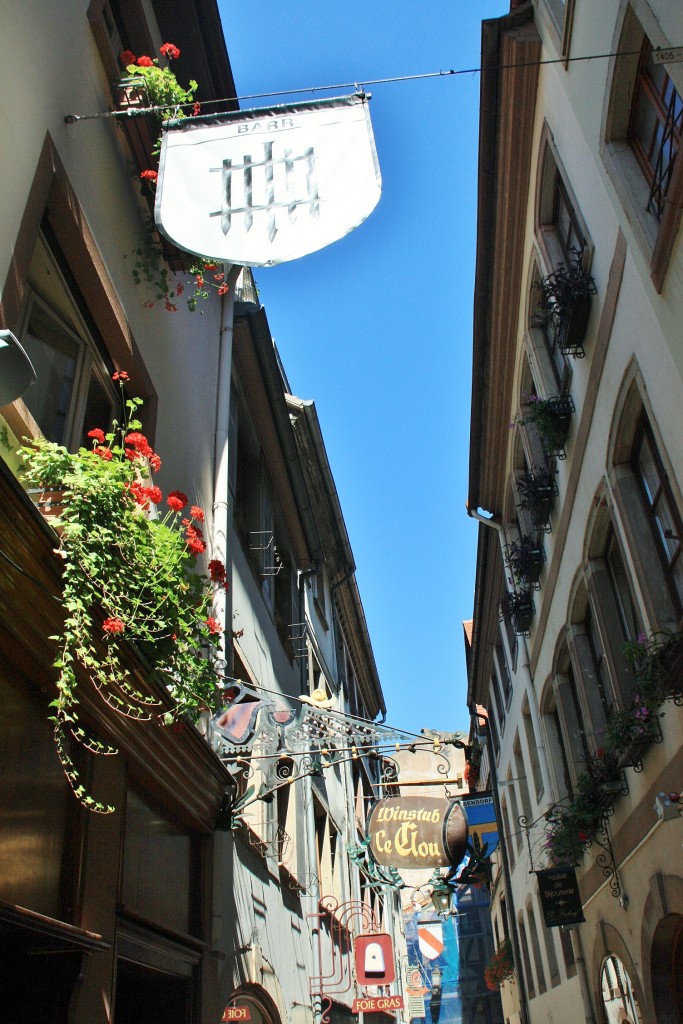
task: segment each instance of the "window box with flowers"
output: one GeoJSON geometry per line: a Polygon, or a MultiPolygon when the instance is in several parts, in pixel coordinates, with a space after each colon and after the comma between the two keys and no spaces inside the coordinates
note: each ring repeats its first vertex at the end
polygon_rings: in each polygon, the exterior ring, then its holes
{"type": "Polygon", "coordinates": [[[484,978],[487,988],[492,991],[499,990],[503,983],[514,979],[514,966],[512,944],[510,938],[504,938],[499,944],[495,952],[484,969],[484,978]]]}
{"type": "Polygon", "coordinates": [[[637,771],[642,771],[642,756],[653,744],[661,742],[662,736],[658,712],[649,707],[640,694],[636,694],[629,708],[613,710],[608,720],[605,741],[606,745],[614,754],[616,764],[621,768],[632,767],[637,771]]]}
{"type": "Polygon", "coordinates": [[[112,86],[119,110],[127,113],[118,119],[127,135],[128,141],[139,170],[139,175],[150,212],[143,241],[132,254],[132,275],[135,283],[144,287],[146,293],[145,308],[152,308],[156,302],[162,303],[168,312],[177,312],[179,297],[185,293],[183,301],[191,312],[215,294],[220,298],[229,291],[224,267],[209,257],[194,256],[181,252],[157,231],[154,224],[154,209],[162,126],[166,120],[177,121],[200,113],[200,104],[194,98],[198,84],[191,79],[187,88],[181,86],[169,64],[180,56],[180,50],[173,43],[163,43],[159,54],[170,63],[162,67],[159,59],[144,55],[137,57],[129,50],[122,52],[119,58],[127,73],[112,86]],[[169,269],[174,272],[188,272],[191,276],[190,282],[173,282],[169,276],[169,269]]]}
{"type": "Polygon", "coordinates": [[[204,512],[179,491],[170,491],[163,503],[162,491],[149,480],[162,463],[142,433],[136,416],[142,399],[124,397],[127,374],[120,372],[113,375],[121,389],[124,412],[123,420],[106,433],[99,426],[90,431],[91,446],[74,453],[41,437],[21,449],[25,482],[31,487],[62,492],[56,525],[62,530],[57,554],[62,558],[64,625],[56,637],[56,697],[51,706],[57,752],[76,797],[89,810],[106,814],[114,809],[90,795],[69,750],[72,737],[93,754],[114,754],[116,750],[93,735],[79,716],[79,691],[91,684],[111,710],[131,719],[169,726],[198,718],[200,712],[215,705],[219,692],[211,652],[218,647],[223,628],[210,613],[214,589],[226,586],[225,564],[216,560],[209,562],[209,578],[196,571],[196,559],[207,550],[202,528],[204,512]],[[131,668],[130,649],[139,651],[163,701],[141,691],[131,668]],[[166,514],[158,512],[164,502],[166,514]]]}
{"type": "Polygon", "coordinates": [[[523,417],[517,421],[520,426],[533,427],[539,437],[546,458],[555,457],[561,459],[566,457],[565,446],[570,428],[572,415],[575,409],[571,395],[551,397],[547,400],[531,394],[525,404],[525,411],[523,417]]]}
{"type": "Polygon", "coordinates": [[[605,749],[597,752],[595,756],[588,759],[585,770],[577,777],[572,799],[553,807],[546,817],[548,824],[544,844],[549,863],[553,866],[563,863],[578,864],[602,826],[604,818],[610,814],[616,799],[629,791],[624,775],[611,753],[605,749]]]}
{"type": "Polygon", "coordinates": [[[625,652],[633,672],[639,692],[645,698],[645,702],[652,710],[655,703],[659,706],[667,699],[672,699],[677,703],[683,702],[683,631],[658,630],[648,636],[641,634],[636,641],[625,645],[625,652]]]}
{"type": "Polygon", "coordinates": [[[500,610],[502,620],[513,627],[514,632],[521,636],[528,636],[535,611],[535,603],[528,592],[507,592],[501,601],[500,610]]]}
{"type": "Polygon", "coordinates": [[[584,356],[584,341],[590,316],[592,300],[597,291],[592,275],[584,268],[580,252],[572,262],[563,265],[541,280],[539,287],[540,293],[537,307],[530,320],[531,326],[540,327],[553,334],[556,346],[562,353],[580,358],[584,356]]]}
{"type": "Polygon", "coordinates": [[[523,535],[518,540],[510,542],[505,549],[505,561],[513,583],[518,586],[528,585],[538,590],[540,586],[539,579],[545,559],[545,551],[542,544],[538,544],[528,535],[523,535]]]}
{"type": "Polygon", "coordinates": [[[535,468],[517,479],[517,487],[519,498],[518,507],[528,511],[533,526],[546,532],[550,532],[550,518],[558,492],[554,471],[545,466],[535,468]]]}

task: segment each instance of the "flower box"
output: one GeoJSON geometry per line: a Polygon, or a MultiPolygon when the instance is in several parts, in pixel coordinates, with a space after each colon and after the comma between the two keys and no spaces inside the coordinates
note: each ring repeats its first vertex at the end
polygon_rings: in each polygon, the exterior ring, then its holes
{"type": "MultiPolygon", "coordinates": [[[[615,764],[620,768],[633,767],[635,771],[642,771],[642,755],[654,744],[662,741],[661,729],[657,716],[645,721],[633,721],[629,723],[622,722],[618,735],[614,735],[614,756],[615,764]]],[[[623,716],[627,713],[622,711],[618,715],[623,716]]]]}
{"type": "Polygon", "coordinates": [[[516,422],[527,427],[533,427],[539,437],[546,458],[553,457],[564,459],[566,455],[564,448],[569,432],[572,414],[576,410],[571,396],[557,396],[547,399],[542,399],[535,395],[531,395],[526,402],[524,416],[516,422]]]}
{"type": "Polygon", "coordinates": [[[540,293],[539,300],[535,313],[531,317],[531,325],[553,331],[558,348],[565,354],[581,358],[585,355],[583,344],[587,330],[591,309],[592,297],[597,291],[592,277],[583,266],[580,252],[573,261],[558,267],[556,271],[542,279],[539,286],[540,293]]]}
{"type": "Polygon", "coordinates": [[[604,817],[611,816],[615,800],[620,796],[628,794],[628,785],[622,772],[621,777],[599,783],[596,790],[595,802],[597,811],[604,817]]]}
{"type": "Polygon", "coordinates": [[[529,593],[523,592],[519,593],[508,593],[501,602],[501,617],[506,623],[511,624],[515,633],[521,636],[528,636],[535,611],[535,605],[529,593]]]}
{"type": "Polygon", "coordinates": [[[512,581],[518,585],[527,584],[537,590],[541,588],[539,578],[546,558],[543,546],[534,542],[527,534],[516,541],[511,542],[505,549],[505,557],[506,565],[512,575],[512,581]]]}
{"type": "Polygon", "coordinates": [[[520,499],[517,506],[528,511],[533,526],[546,532],[550,532],[550,518],[558,492],[557,485],[552,471],[546,467],[542,467],[529,472],[517,480],[517,487],[520,499]]]}

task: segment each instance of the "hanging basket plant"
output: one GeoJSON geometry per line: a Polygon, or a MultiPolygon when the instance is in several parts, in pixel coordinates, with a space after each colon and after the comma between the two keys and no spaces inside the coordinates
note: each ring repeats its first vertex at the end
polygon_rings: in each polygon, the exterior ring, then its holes
{"type": "MultiPolygon", "coordinates": [[[[162,127],[165,120],[178,121],[200,113],[200,105],[194,98],[199,83],[191,79],[187,88],[180,85],[170,64],[180,56],[180,50],[173,43],[164,43],[159,54],[170,63],[162,67],[159,60],[145,55],[137,57],[130,51],[124,51],[119,58],[127,73],[114,85],[118,109],[127,111],[128,116],[122,120],[140,169],[140,180],[152,207],[158,178],[158,157],[160,152],[162,127]]],[[[132,275],[135,284],[144,288],[147,297],[143,303],[144,308],[151,308],[159,303],[170,313],[177,312],[181,301],[191,313],[214,295],[221,297],[229,291],[223,266],[214,259],[179,254],[158,232],[150,216],[142,243],[131,254],[132,275]],[[190,276],[181,281],[172,280],[167,266],[169,262],[175,271],[185,270],[190,276]]]]}
{"type": "Polygon", "coordinates": [[[529,585],[535,589],[540,589],[539,579],[545,559],[545,552],[544,547],[526,534],[515,541],[510,542],[505,549],[505,557],[506,565],[511,574],[511,580],[517,586],[529,585]]]}
{"type": "Polygon", "coordinates": [[[545,456],[562,459],[566,457],[565,446],[569,433],[572,415],[576,409],[570,395],[552,397],[548,399],[542,399],[532,394],[526,401],[524,415],[516,422],[520,425],[534,429],[540,440],[545,456]]]}
{"type": "Polygon", "coordinates": [[[581,253],[577,253],[574,260],[560,266],[552,273],[543,278],[539,285],[539,300],[535,311],[530,320],[531,326],[541,327],[552,332],[558,347],[563,353],[580,358],[585,355],[583,345],[590,317],[592,297],[597,291],[593,278],[583,265],[581,253]]]}
{"type": "Polygon", "coordinates": [[[554,471],[545,465],[529,471],[517,479],[517,489],[520,500],[517,507],[528,511],[533,526],[546,532],[550,532],[550,518],[558,492],[554,471]]]}
{"type": "Polygon", "coordinates": [[[514,978],[514,965],[511,939],[505,938],[499,944],[495,952],[484,969],[484,980],[488,989],[492,991],[498,991],[503,983],[514,978]]]}
{"type": "MultiPolygon", "coordinates": [[[[200,711],[217,703],[217,677],[211,658],[224,629],[210,614],[214,588],[225,586],[225,565],[215,559],[209,563],[209,579],[196,571],[196,558],[207,550],[203,534],[204,512],[179,491],[171,491],[165,498],[150,478],[162,463],[142,433],[137,415],[142,399],[124,399],[124,420],[106,433],[99,426],[90,431],[91,446],[74,453],[41,437],[20,450],[24,477],[28,486],[60,492],[58,520],[63,577],[64,626],[54,639],[57,696],[51,705],[57,751],[77,799],[89,810],[107,814],[114,809],[97,801],[86,789],[71,752],[73,738],[94,754],[115,754],[113,747],[99,741],[80,719],[79,689],[90,682],[110,709],[130,719],[171,725],[185,718],[196,719],[200,711]],[[144,668],[152,685],[142,692],[132,665],[144,668]]],[[[114,378],[123,391],[128,375],[119,371],[114,378]]]]}
{"type": "Polygon", "coordinates": [[[506,593],[501,601],[500,608],[501,619],[511,626],[516,634],[522,636],[529,636],[531,624],[535,613],[535,605],[530,593],[523,591],[506,593]]]}

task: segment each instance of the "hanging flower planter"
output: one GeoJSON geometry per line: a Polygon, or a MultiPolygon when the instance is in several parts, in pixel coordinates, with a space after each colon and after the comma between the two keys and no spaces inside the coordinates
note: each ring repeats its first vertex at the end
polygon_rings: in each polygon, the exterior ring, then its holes
{"type": "Polygon", "coordinates": [[[161,461],[142,433],[137,414],[142,399],[124,397],[123,388],[129,375],[119,370],[113,375],[122,390],[123,423],[115,423],[109,432],[94,427],[88,434],[92,444],[74,453],[41,437],[20,449],[25,482],[36,489],[35,501],[45,516],[57,515],[62,531],[60,547],[65,618],[61,633],[56,637],[55,680],[57,696],[50,706],[56,746],[64,771],[77,799],[87,809],[104,814],[114,809],[91,796],[69,750],[72,737],[94,755],[114,755],[116,749],[98,739],[80,718],[80,688],[91,684],[111,711],[133,720],[172,726],[193,719],[220,699],[216,667],[209,654],[218,647],[223,628],[209,612],[214,591],[227,585],[225,565],[216,559],[208,563],[208,578],[194,571],[196,558],[207,550],[202,529],[205,513],[178,490],[165,495],[165,513],[150,514],[151,505],[160,510],[163,497],[160,488],[148,482],[148,472],[160,469],[161,461]],[[131,650],[142,651],[155,686],[141,690],[131,650]]]}
{"type": "Polygon", "coordinates": [[[498,991],[504,982],[514,979],[514,965],[511,940],[508,938],[504,938],[487,964],[484,970],[484,978],[487,988],[492,991],[498,991]]]}
{"type": "Polygon", "coordinates": [[[585,354],[583,345],[590,317],[592,297],[597,291],[592,276],[585,270],[579,252],[574,262],[560,266],[555,272],[543,278],[539,285],[540,293],[538,305],[530,320],[530,324],[553,332],[558,348],[565,354],[581,358],[585,354]]]}
{"type": "Polygon", "coordinates": [[[638,694],[631,707],[624,709],[617,709],[611,715],[607,726],[606,743],[614,753],[615,762],[619,768],[632,767],[637,771],[642,771],[642,756],[653,744],[661,742],[662,736],[658,713],[642,703],[638,694]]]}
{"type": "Polygon", "coordinates": [[[550,532],[550,517],[558,491],[554,472],[547,467],[539,467],[517,479],[517,487],[520,498],[518,507],[528,511],[533,526],[546,532],[550,532]]]}
{"type": "Polygon", "coordinates": [[[505,557],[506,565],[510,572],[513,583],[518,586],[527,584],[537,590],[541,589],[539,579],[545,559],[545,551],[542,545],[537,544],[530,536],[524,535],[518,541],[513,541],[505,547],[505,557]]]}
{"type": "Polygon", "coordinates": [[[500,609],[502,619],[513,627],[514,632],[521,636],[529,636],[531,623],[535,614],[535,605],[529,593],[524,592],[514,593],[507,593],[501,602],[500,609]]]}
{"type": "Polygon", "coordinates": [[[575,409],[571,396],[557,396],[547,399],[541,399],[535,395],[531,395],[525,405],[525,415],[517,421],[519,425],[534,428],[540,439],[544,454],[547,458],[554,457],[561,459],[566,458],[565,445],[569,433],[572,415],[575,409]]]}

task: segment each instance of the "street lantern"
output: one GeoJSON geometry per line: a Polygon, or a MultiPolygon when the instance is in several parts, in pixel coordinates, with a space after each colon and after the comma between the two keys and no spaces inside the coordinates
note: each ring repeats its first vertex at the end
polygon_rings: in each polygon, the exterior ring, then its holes
{"type": "Polygon", "coordinates": [[[446,880],[439,876],[433,881],[432,885],[431,900],[435,910],[440,916],[446,917],[451,914],[451,901],[453,890],[446,880]]]}
{"type": "Polygon", "coordinates": [[[441,992],[443,980],[443,971],[439,966],[435,966],[432,970],[431,975],[432,989],[432,993],[436,995],[441,992]]]}

